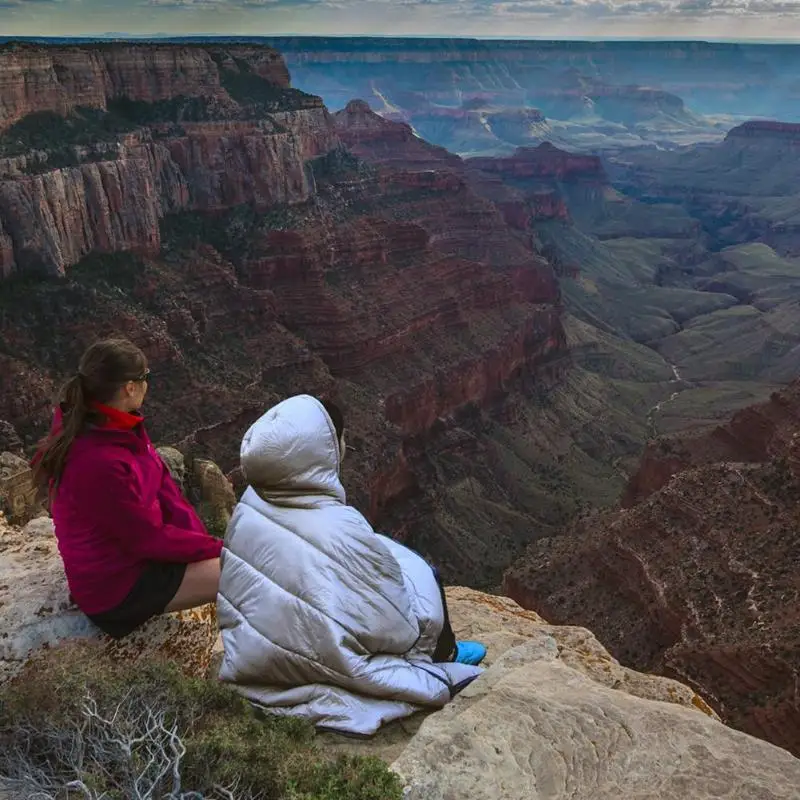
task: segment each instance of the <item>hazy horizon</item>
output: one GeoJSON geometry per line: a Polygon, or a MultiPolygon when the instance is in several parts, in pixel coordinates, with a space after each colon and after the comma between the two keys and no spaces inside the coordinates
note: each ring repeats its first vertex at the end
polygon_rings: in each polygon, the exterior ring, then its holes
{"type": "Polygon", "coordinates": [[[0,35],[7,37],[184,36],[409,36],[429,38],[542,39],[602,41],[699,41],[800,43],[800,0],[0,0],[0,35]]]}
{"type": "Polygon", "coordinates": [[[702,37],[637,36],[621,37],[584,36],[507,36],[444,34],[420,34],[342,33],[300,33],[296,31],[261,33],[243,32],[219,33],[188,31],[171,33],[162,31],[145,33],[126,31],[107,31],[94,33],[52,34],[0,34],[0,40],[120,39],[173,39],[196,38],[204,39],[275,38],[321,39],[325,38],[360,39],[411,39],[497,41],[590,42],[618,43],[631,42],[736,44],[752,44],[800,46],[800,39],[772,38],[746,38],[702,37]]]}

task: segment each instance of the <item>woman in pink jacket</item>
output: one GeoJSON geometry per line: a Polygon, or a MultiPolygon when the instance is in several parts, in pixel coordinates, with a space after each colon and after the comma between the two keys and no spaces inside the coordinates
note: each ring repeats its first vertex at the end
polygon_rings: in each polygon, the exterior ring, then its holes
{"type": "Polygon", "coordinates": [[[114,638],[124,637],[153,616],[215,602],[219,585],[221,541],[210,536],[194,510],[181,493],[147,435],[140,410],[148,388],[149,372],[144,353],[125,339],[110,339],[93,344],[82,356],[78,371],[64,386],[50,436],[44,442],[33,461],[36,477],[50,488],[51,511],[70,592],[75,603],[101,629],[114,638]]]}

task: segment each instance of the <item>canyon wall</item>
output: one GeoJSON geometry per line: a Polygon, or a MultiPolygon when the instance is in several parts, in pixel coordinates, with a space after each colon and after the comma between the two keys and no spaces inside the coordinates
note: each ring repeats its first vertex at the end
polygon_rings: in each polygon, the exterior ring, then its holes
{"type": "Polygon", "coordinates": [[[725,721],[800,755],[800,711],[797,704],[800,656],[800,620],[798,616],[798,500],[800,496],[800,453],[797,432],[800,427],[800,382],[795,382],[766,403],[737,413],[730,422],[697,435],[673,437],[651,444],[628,489],[623,510],[590,515],[574,524],[563,536],[537,542],[506,575],[504,588],[515,600],[556,620],[590,626],[623,663],[686,680],[711,701],[725,721]]]}
{"type": "Polygon", "coordinates": [[[596,82],[641,95],[640,103],[660,104],[674,112],[677,96],[686,99],[692,108],[709,113],[736,113],[757,116],[796,115],[791,101],[797,99],[797,78],[800,73],[800,56],[796,48],[747,44],[695,42],[604,42],[449,39],[394,39],[338,37],[271,37],[268,41],[284,53],[299,85],[310,86],[319,76],[326,75],[330,93],[360,78],[366,85],[369,71],[381,89],[394,85],[426,95],[445,104],[452,104],[456,85],[466,97],[524,96],[532,90],[557,96],[570,77],[594,78],[596,82]],[[387,66],[397,64],[403,70],[393,82],[386,81],[387,66]],[[446,80],[458,74],[458,83],[446,80]]]}
{"type": "Polygon", "coordinates": [[[0,367],[12,380],[0,385],[0,418],[11,423],[29,448],[46,429],[52,394],[91,340],[114,332],[131,337],[146,350],[155,380],[147,403],[155,439],[176,443],[191,456],[216,458],[235,480],[240,435],[265,408],[290,394],[306,390],[344,404],[355,454],[345,463],[345,480],[354,502],[381,528],[423,550],[452,578],[468,575],[477,586],[496,583],[504,566],[543,528],[548,531],[575,500],[567,494],[543,506],[538,485],[546,447],[508,455],[509,442],[541,435],[529,387],[541,392],[563,380],[569,362],[558,281],[550,263],[538,252],[533,227],[539,218],[567,212],[554,184],[537,201],[416,136],[408,126],[382,119],[358,102],[331,116],[317,98],[292,90],[274,50],[254,47],[125,47],[15,48],[0,51],[1,58],[31,61],[5,109],[7,129],[0,137],[0,249],[5,288],[0,302],[0,367]],[[477,512],[463,487],[482,494],[484,508],[477,512]],[[502,509],[503,524],[489,537],[494,509],[502,509]],[[105,89],[83,94],[84,74],[105,89]],[[70,147],[45,136],[60,130],[70,147]]]}
{"type": "Polygon", "coordinates": [[[219,47],[161,44],[108,44],[92,46],[41,47],[37,45],[17,43],[0,47],[0,131],[33,112],[52,111],[64,116],[80,106],[106,110],[109,100],[120,97],[151,103],[181,96],[189,97],[203,95],[232,103],[222,84],[220,70],[225,67],[239,69],[245,63],[249,72],[280,88],[289,88],[289,74],[283,58],[277,50],[261,46],[219,47]]]}
{"type": "Polygon", "coordinates": [[[308,38],[277,37],[266,40],[284,52],[298,86],[322,96],[331,108],[340,109],[354,97],[361,98],[385,117],[410,123],[419,135],[462,155],[507,155],[520,146],[532,146],[548,141],[573,152],[613,154],[644,146],[666,149],[693,143],[720,141],[734,122],[726,115],[769,116],[795,120],[800,60],[797,49],[706,44],[697,47],[679,42],[564,42],[445,39],[308,38]]]}
{"type": "Polygon", "coordinates": [[[767,120],[752,120],[731,129],[723,141],[715,145],[669,152],[643,151],[620,154],[609,160],[608,169],[615,186],[629,195],[655,204],[681,203],[700,223],[714,250],[747,242],[763,242],[781,254],[794,258],[800,254],[800,225],[798,218],[800,199],[797,188],[800,177],[800,124],[767,120]]]}
{"type": "Polygon", "coordinates": [[[0,277],[19,272],[58,274],[90,253],[128,250],[153,255],[160,249],[159,221],[164,215],[181,211],[223,211],[248,202],[263,210],[273,205],[307,200],[313,192],[305,162],[332,149],[337,142],[321,100],[289,89],[288,73],[279,54],[267,47],[216,48],[132,45],[85,48],[6,47],[0,50],[0,152],[18,152],[30,127],[46,131],[52,122],[47,113],[66,115],[73,127],[95,125],[82,135],[91,138],[90,147],[73,145],[70,167],[47,169],[65,145],[54,135],[51,150],[38,148],[0,159],[0,277]],[[193,112],[204,120],[184,119],[187,97],[203,104],[193,112]],[[120,125],[118,107],[121,98],[134,110],[120,125]],[[126,132],[109,133],[109,119],[126,132]],[[100,117],[86,116],[88,108],[102,112],[100,117]],[[271,99],[267,112],[263,99],[271,99]]]}

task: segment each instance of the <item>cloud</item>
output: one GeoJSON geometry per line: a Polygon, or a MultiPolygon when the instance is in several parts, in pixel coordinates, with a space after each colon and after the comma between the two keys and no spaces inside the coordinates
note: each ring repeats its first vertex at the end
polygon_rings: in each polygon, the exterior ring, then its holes
{"type": "MultiPolygon", "coordinates": [[[[61,4],[65,0],[0,0],[0,12],[6,12],[13,14],[26,10],[30,10],[40,8],[47,5],[61,4]]],[[[74,0],[75,3],[81,0],[74,0]]]]}
{"type": "MultiPolygon", "coordinates": [[[[372,16],[381,9],[433,15],[454,20],[482,18],[487,21],[534,20],[538,18],[619,19],[635,17],[659,17],[669,19],[705,17],[721,17],[740,18],[744,16],[763,15],[782,16],[800,14],[800,0],[139,0],[138,4],[159,8],[201,12],[209,10],[237,12],[276,11],[280,9],[301,14],[315,8],[332,13],[350,14],[356,20],[362,15],[372,16]]],[[[0,0],[0,7],[20,7],[27,3],[61,2],[63,0],[0,0]]]]}
{"type": "Polygon", "coordinates": [[[307,34],[417,35],[521,37],[642,37],[800,38],[800,0],[0,0],[0,28],[4,34],[79,35],[121,29],[131,33],[157,32],[237,35],[245,32],[256,35],[307,34]]]}
{"type": "Polygon", "coordinates": [[[683,16],[705,16],[780,15],[800,14],[800,0],[495,0],[472,3],[485,13],[505,17],[525,18],[546,15],[567,15],[592,18],[607,17],[654,16],[672,18],[683,16]]]}
{"type": "Polygon", "coordinates": [[[309,6],[326,4],[326,0],[145,0],[145,5],[187,9],[206,9],[213,8],[233,10],[263,10],[280,8],[299,9],[309,6]]]}

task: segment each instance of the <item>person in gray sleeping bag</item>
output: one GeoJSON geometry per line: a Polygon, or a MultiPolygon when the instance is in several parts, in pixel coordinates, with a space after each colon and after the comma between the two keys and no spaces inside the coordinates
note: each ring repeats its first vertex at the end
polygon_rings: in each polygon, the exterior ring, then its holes
{"type": "Polygon", "coordinates": [[[372,735],[385,722],[412,714],[419,709],[441,707],[480,673],[485,648],[476,642],[456,642],[449,624],[443,591],[436,572],[415,552],[374,531],[365,518],[347,502],[339,474],[345,449],[344,425],[340,410],[309,395],[291,397],[267,411],[246,433],[241,446],[241,468],[249,485],[233,513],[224,542],[217,609],[224,651],[219,679],[235,686],[250,701],[268,712],[303,717],[320,728],[358,735],[372,735]]]}

